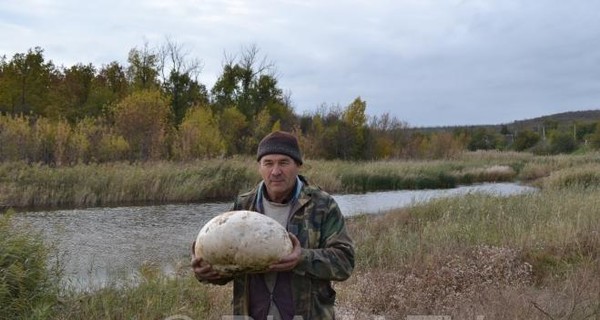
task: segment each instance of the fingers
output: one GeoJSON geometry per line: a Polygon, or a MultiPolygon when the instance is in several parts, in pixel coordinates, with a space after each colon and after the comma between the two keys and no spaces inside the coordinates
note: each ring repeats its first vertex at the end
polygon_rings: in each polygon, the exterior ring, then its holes
{"type": "Polygon", "coordinates": [[[191,263],[194,274],[197,279],[201,281],[206,280],[216,280],[221,279],[221,275],[214,270],[211,265],[206,262],[200,258],[194,258],[191,263]]]}
{"type": "Polygon", "coordinates": [[[289,232],[288,233],[290,238],[293,246],[293,248],[298,247],[300,247],[300,243],[297,237],[293,234],[289,232]]]}
{"type": "Polygon", "coordinates": [[[191,245],[191,258],[192,256],[191,264],[192,270],[196,278],[201,281],[213,280],[217,280],[222,277],[214,270],[213,270],[212,266],[205,261],[201,257],[196,257],[195,252],[195,241],[193,241],[191,245]]]}
{"type": "Polygon", "coordinates": [[[293,245],[292,252],[281,259],[277,263],[270,265],[269,271],[276,271],[274,272],[287,271],[291,270],[299,263],[301,256],[301,248],[300,243],[296,236],[289,232],[289,235],[293,245]]]}

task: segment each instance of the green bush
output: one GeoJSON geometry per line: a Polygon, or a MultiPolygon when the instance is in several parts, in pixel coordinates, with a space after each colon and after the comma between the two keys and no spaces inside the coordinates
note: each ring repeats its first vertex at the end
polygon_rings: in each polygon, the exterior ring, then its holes
{"type": "Polygon", "coordinates": [[[10,214],[0,214],[0,316],[9,319],[19,319],[46,318],[52,313],[52,307],[56,305],[59,285],[58,268],[53,269],[49,268],[48,263],[51,250],[43,242],[40,234],[33,232],[28,228],[15,224],[10,214]]]}

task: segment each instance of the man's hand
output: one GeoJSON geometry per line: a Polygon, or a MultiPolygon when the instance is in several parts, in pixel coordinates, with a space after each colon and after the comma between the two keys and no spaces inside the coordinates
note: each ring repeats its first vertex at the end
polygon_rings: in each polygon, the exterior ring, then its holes
{"type": "Polygon", "coordinates": [[[275,263],[270,266],[268,271],[273,272],[279,272],[292,270],[300,261],[301,257],[301,248],[300,243],[296,236],[289,232],[289,236],[292,242],[293,247],[292,252],[288,255],[284,257],[279,261],[275,263]]]}
{"type": "Polygon", "coordinates": [[[219,280],[222,278],[217,272],[213,270],[211,265],[206,262],[201,258],[195,256],[195,240],[191,247],[191,256],[192,258],[191,263],[192,269],[196,278],[200,281],[210,281],[219,280]]]}

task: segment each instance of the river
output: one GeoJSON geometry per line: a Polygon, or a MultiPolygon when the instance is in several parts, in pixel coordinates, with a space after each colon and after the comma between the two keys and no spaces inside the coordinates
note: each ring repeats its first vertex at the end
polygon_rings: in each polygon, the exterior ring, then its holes
{"type": "MultiPolygon", "coordinates": [[[[45,237],[57,246],[65,271],[65,286],[77,288],[97,288],[105,285],[109,281],[118,279],[117,275],[133,275],[143,263],[158,266],[168,273],[175,269],[178,261],[188,262],[190,245],[199,230],[210,218],[229,209],[232,203],[203,203],[201,204],[188,204],[120,207],[27,212],[16,215],[16,219],[42,231],[45,237]]],[[[407,190],[338,195],[334,195],[343,214],[348,217],[359,214],[376,214],[391,209],[404,207],[436,198],[461,195],[468,193],[479,192],[504,196],[534,191],[534,188],[512,183],[491,183],[440,190],[407,190]]]]}

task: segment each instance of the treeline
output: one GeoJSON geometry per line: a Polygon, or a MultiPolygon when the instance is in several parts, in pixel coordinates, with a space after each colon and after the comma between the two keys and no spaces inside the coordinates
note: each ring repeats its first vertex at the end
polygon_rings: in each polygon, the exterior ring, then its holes
{"type": "Polygon", "coordinates": [[[307,158],[358,160],[401,158],[450,158],[464,150],[493,149],[532,150],[542,153],[570,152],[585,144],[600,148],[600,132],[594,123],[580,125],[574,134],[557,126],[541,133],[528,129],[513,132],[471,128],[460,128],[445,132],[423,132],[409,128],[407,124],[388,114],[370,118],[366,113],[367,102],[358,97],[347,106],[323,106],[313,113],[295,114],[290,97],[279,87],[274,64],[261,57],[256,47],[243,48],[237,55],[225,57],[222,72],[210,90],[197,80],[202,68],[201,61],[190,56],[183,46],[168,40],[162,45],[152,49],[147,45],[129,50],[127,66],[114,61],[100,67],[79,63],[70,67],[58,66],[45,58],[43,49],[37,48],[0,59],[0,161],[23,161],[56,165],[118,161],[175,160],[224,157],[240,154],[253,154],[260,139],[266,134],[279,128],[297,134],[307,158]]]}

